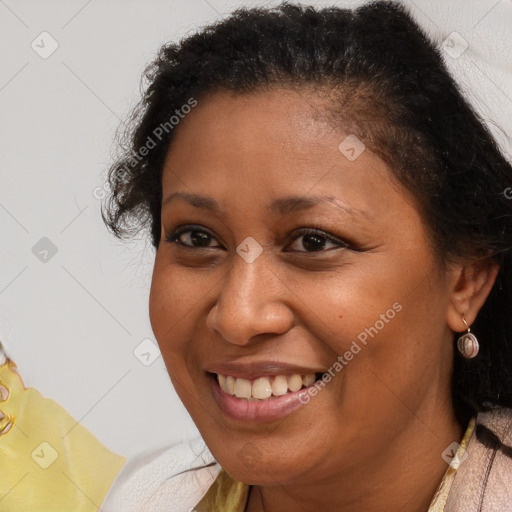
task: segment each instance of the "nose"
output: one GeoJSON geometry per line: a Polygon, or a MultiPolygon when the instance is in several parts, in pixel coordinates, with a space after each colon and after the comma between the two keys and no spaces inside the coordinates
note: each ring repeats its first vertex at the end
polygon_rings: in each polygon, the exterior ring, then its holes
{"type": "Polygon", "coordinates": [[[251,342],[253,338],[261,334],[277,335],[285,333],[293,327],[294,316],[286,302],[286,297],[290,297],[290,291],[262,253],[254,262],[249,263],[239,256],[235,254],[233,263],[221,282],[219,294],[216,302],[208,314],[207,321],[208,328],[216,331],[229,343],[243,346],[251,342]]]}

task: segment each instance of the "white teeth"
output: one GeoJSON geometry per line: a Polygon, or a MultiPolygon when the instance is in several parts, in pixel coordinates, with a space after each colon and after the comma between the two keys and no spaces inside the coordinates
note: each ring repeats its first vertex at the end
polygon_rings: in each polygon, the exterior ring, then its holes
{"type": "Polygon", "coordinates": [[[227,376],[226,379],[226,387],[224,388],[223,389],[221,384],[221,388],[229,394],[232,395],[236,394],[235,393],[235,378],[231,376],[227,376]]]}
{"type": "Polygon", "coordinates": [[[252,398],[263,399],[269,398],[272,394],[272,388],[269,380],[266,376],[253,380],[252,389],[252,398]]]}
{"type": "Polygon", "coordinates": [[[240,378],[237,378],[235,382],[235,389],[234,387],[235,396],[239,398],[250,398],[251,396],[251,382],[248,380],[240,378]]]}
{"type": "Polygon", "coordinates": [[[293,392],[301,389],[303,384],[301,375],[293,375],[287,377],[288,388],[293,392]]]}
{"type": "Polygon", "coordinates": [[[307,374],[309,375],[304,375],[302,378],[303,385],[307,387],[311,386],[314,382],[315,382],[316,378],[315,374],[307,374]]]}
{"type": "Polygon", "coordinates": [[[227,379],[225,375],[218,374],[218,381],[221,388],[222,389],[226,389],[226,381],[227,379]]]}
{"type": "Polygon", "coordinates": [[[303,386],[308,387],[312,385],[316,380],[316,374],[301,375],[297,374],[293,375],[281,375],[257,378],[253,381],[246,379],[217,374],[217,378],[220,388],[225,392],[231,395],[251,401],[260,400],[267,400],[273,397],[276,397],[300,390],[303,386]]]}
{"type": "Polygon", "coordinates": [[[275,377],[273,382],[272,385],[272,394],[276,396],[285,395],[288,391],[288,386],[286,376],[282,375],[280,375],[275,377]]]}

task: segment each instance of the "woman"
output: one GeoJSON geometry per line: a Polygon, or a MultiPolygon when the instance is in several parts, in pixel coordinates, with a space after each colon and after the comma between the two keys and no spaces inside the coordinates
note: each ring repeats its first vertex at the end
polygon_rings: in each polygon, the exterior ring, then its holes
{"type": "MultiPolygon", "coordinates": [[[[479,118],[462,97],[436,49],[402,6],[376,1],[354,11],[334,8],[319,10],[285,4],[271,10],[241,10],[179,43],[164,46],[146,75],[150,84],[135,115],[129,148],[110,171],[111,198],[104,212],[105,222],[118,237],[147,225],[156,253],[150,299],[150,320],[173,384],[215,460],[188,461],[163,471],[137,503],[132,487],[151,481],[166,463],[161,455],[132,473],[125,473],[108,496],[104,510],[206,510],[259,512],[290,511],[512,511],[512,351],[512,260],[512,208],[505,192],[512,181],[512,168],[479,118]]],[[[172,462],[180,451],[175,449],[166,454],[172,462]]]]}

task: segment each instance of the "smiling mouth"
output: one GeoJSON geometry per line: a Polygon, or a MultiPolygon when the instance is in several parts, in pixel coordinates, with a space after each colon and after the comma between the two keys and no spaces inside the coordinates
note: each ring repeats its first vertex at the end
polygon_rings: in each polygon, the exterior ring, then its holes
{"type": "Polygon", "coordinates": [[[222,391],[237,398],[249,401],[269,401],[282,396],[313,386],[315,382],[322,379],[323,373],[311,373],[313,374],[302,375],[298,374],[292,375],[284,375],[266,376],[250,380],[222,374],[211,374],[217,381],[222,391]]]}

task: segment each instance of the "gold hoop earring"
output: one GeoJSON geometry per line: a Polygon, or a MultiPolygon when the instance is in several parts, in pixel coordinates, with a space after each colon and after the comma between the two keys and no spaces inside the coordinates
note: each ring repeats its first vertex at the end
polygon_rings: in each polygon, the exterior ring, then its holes
{"type": "Polygon", "coordinates": [[[462,356],[469,359],[474,358],[478,354],[479,350],[479,344],[477,339],[475,335],[470,332],[470,328],[465,319],[464,315],[462,315],[462,319],[467,328],[467,332],[460,336],[457,341],[457,345],[458,349],[462,356]]]}

